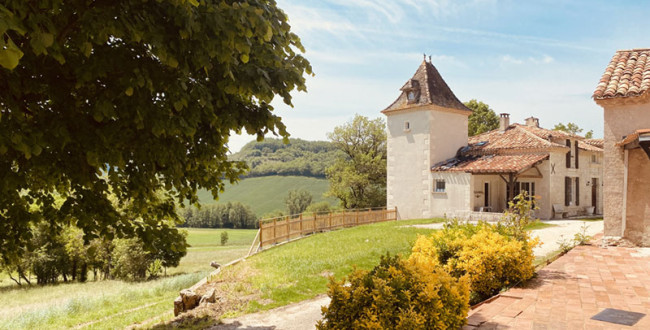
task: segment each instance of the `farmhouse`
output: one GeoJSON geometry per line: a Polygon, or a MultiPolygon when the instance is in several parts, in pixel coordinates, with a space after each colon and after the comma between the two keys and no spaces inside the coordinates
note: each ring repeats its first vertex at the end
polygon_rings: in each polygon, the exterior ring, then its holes
{"type": "Polygon", "coordinates": [[[624,237],[639,245],[650,246],[650,91],[650,49],[617,50],[607,67],[593,95],[594,101],[604,109],[604,169],[605,179],[604,232],[605,236],[624,237]]]}
{"type": "Polygon", "coordinates": [[[510,124],[509,114],[501,113],[499,129],[468,138],[468,117],[472,112],[458,100],[431,62],[424,60],[413,76],[401,89],[401,93],[395,102],[381,112],[387,116],[388,142],[387,178],[387,207],[397,207],[401,219],[441,216],[491,219],[507,208],[507,202],[523,190],[535,196],[536,217],[546,219],[602,212],[602,140],[589,140],[579,136],[540,127],[538,118],[527,118],[525,124],[510,124]]]}

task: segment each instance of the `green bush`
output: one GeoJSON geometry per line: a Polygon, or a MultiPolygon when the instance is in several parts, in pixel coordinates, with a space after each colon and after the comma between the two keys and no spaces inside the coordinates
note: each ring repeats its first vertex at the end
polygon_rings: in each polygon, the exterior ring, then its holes
{"type": "Polygon", "coordinates": [[[229,237],[228,238],[228,233],[226,231],[222,231],[220,237],[220,242],[223,247],[227,242],[229,237]]]}
{"type": "Polygon", "coordinates": [[[118,239],[114,241],[115,245],[113,252],[113,264],[114,268],[110,271],[113,277],[125,280],[144,280],[151,261],[148,254],[143,248],[141,243],[136,239],[118,239]]]}
{"type": "Polygon", "coordinates": [[[433,263],[408,261],[395,257],[386,256],[381,258],[380,264],[370,271],[357,270],[348,277],[349,285],[330,279],[328,295],[332,298],[329,307],[323,307],[324,319],[317,324],[317,329],[458,329],[465,323],[468,310],[469,289],[466,279],[454,279],[433,263]]]}
{"type": "Polygon", "coordinates": [[[309,205],[305,210],[306,213],[313,213],[321,215],[322,214],[327,214],[333,211],[333,209],[329,202],[325,201],[320,202],[314,203],[309,205]]]}

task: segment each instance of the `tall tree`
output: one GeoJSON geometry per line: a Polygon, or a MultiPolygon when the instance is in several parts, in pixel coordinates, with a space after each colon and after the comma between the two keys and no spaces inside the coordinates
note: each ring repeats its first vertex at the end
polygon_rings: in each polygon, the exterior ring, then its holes
{"type": "Polygon", "coordinates": [[[499,119],[495,112],[485,103],[473,99],[463,104],[474,111],[468,118],[468,135],[473,136],[499,128],[499,119]]]}
{"type": "Polygon", "coordinates": [[[273,0],[234,1],[188,0],[149,1],[145,0],[11,0],[0,3],[0,258],[11,258],[30,237],[32,225],[45,217],[54,231],[70,221],[83,230],[85,241],[97,236],[140,237],[151,250],[155,232],[172,230],[164,219],[177,219],[174,203],[198,203],[197,188],[208,188],[216,198],[226,181],[235,182],[245,170],[245,164],[226,160],[230,132],[256,134],[259,140],[269,131],[286,138],[289,134],[270,104],[276,95],[290,106],[292,90],[305,91],[304,76],[311,73],[310,63],[298,53],[304,51],[299,39],[290,29],[286,15],[273,0]],[[60,207],[53,204],[55,195],[65,200],[60,207]],[[112,203],[108,195],[114,195],[117,203],[112,203]]]}
{"type": "Polygon", "coordinates": [[[313,198],[310,192],[303,189],[295,189],[289,191],[287,196],[285,199],[285,204],[287,208],[288,214],[292,215],[297,214],[303,213],[312,202],[313,198]]]}
{"type": "MultiPolygon", "coordinates": [[[[553,130],[559,131],[563,131],[574,135],[578,135],[585,130],[581,128],[578,125],[571,122],[568,122],[566,125],[560,122],[554,126],[553,130]]],[[[585,138],[590,139],[593,137],[593,130],[590,130],[585,134],[585,138]]]]}
{"type": "Polygon", "coordinates": [[[357,114],[352,121],[337,127],[328,136],[335,146],[343,152],[344,156],[340,157],[332,166],[327,169],[327,175],[330,185],[328,195],[338,198],[344,208],[360,208],[382,206],[386,206],[386,158],[387,154],[385,124],[382,118],[371,119],[357,114]]]}

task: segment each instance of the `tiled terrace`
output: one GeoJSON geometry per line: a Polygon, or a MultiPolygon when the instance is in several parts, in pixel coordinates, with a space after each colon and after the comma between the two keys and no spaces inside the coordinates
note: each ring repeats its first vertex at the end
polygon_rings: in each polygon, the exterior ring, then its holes
{"type": "Polygon", "coordinates": [[[538,272],[538,276],[521,288],[515,288],[503,293],[499,297],[472,310],[468,319],[468,324],[462,329],[646,329],[650,329],[650,315],[643,316],[633,327],[590,319],[596,314],[607,308],[650,314],[650,249],[644,249],[617,247],[600,247],[596,241],[594,245],[577,247],[538,272]]]}

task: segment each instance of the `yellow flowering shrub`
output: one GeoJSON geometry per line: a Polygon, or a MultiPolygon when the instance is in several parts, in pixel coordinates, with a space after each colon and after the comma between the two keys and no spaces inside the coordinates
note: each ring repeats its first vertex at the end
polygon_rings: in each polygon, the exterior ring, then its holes
{"type": "Polygon", "coordinates": [[[435,232],[429,237],[419,236],[414,245],[409,260],[419,262],[428,262],[439,265],[451,275],[457,278],[467,276],[470,282],[470,288],[472,295],[471,303],[476,303],[497,293],[502,289],[531,278],[534,273],[534,255],[532,249],[538,244],[537,239],[531,240],[526,232],[519,235],[520,239],[501,233],[499,227],[485,223],[474,224],[465,224],[447,227],[443,230],[435,232]]]}
{"type": "Polygon", "coordinates": [[[466,277],[456,279],[449,275],[433,262],[422,262],[402,260],[398,257],[381,257],[380,264],[370,271],[357,270],[346,279],[339,282],[331,279],[328,294],[331,298],[330,306],[323,308],[324,319],[317,324],[317,329],[459,329],[465,322],[469,307],[469,286],[466,277]]]}

